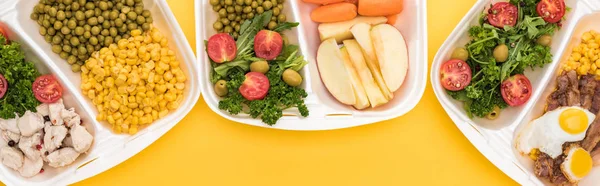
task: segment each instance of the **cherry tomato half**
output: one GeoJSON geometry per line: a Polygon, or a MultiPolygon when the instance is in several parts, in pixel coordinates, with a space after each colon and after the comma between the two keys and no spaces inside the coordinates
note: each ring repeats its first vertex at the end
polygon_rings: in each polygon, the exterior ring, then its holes
{"type": "Polygon", "coordinates": [[[504,26],[515,26],[517,21],[518,15],[518,8],[514,5],[511,4],[507,2],[499,2],[495,4],[494,4],[490,10],[489,8],[488,19],[489,23],[494,26],[500,28],[504,28],[504,26]]]}
{"type": "Polygon", "coordinates": [[[63,89],[61,85],[59,83],[54,76],[50,75],[44,75],[39,77],[33,82],[32,89],[36,99],[43,103],[53,103],[59,100],[62,96],[63,89]]]}
{"type": "Polygon", "coordinates": [[[221,63],[235,59],[237,51],[237,47],[233,37],[226,33],[219,33],[221,34],[216,34],[210,37],[207,44],[207,52],[209,56],[213,61],[217,63],[221,63]]]}
{"type": "Polygon", "coordinates": [[[250,72],[245,75],[246,79],[245,80],[240,87],[239,90],[243,97],[250,101],[255,100],[260,100],[266,97],[267,94],[270,87],[270,83],[268,79],[264,74],[257,72],[250,72]]]}
{"type": "Polygon", "coordinates": [[[254,49],[257,57],[266,59],[267,60],[272,60],[276,58],[281,53],[283,46],[283,40],[280,34],[276,32],[267,30],[261,30],[256,34],[254,41],[254,49]]]}
{"type": "Polygon", "coordinates": [[[560,21],[565,14],[565,10],[566,8],[564,0],[541,0],[537,5],[537,13],[547,22],[552,23],[556,23],[560,21]]]}
{"type": "Polygon", "coordinates": [[[4,76],[1,73],[0,75],[0,99],[3,98],[7,91],[8,87],[8,83],[4,76]]]}
{"type": "Polygon", "coordinates": [[[521,105],[525,103],[530,99],[532,91],[532,87],[530,82],[528,78],[520,73],[509,78],[502,82],[501,87],[501,93],[504,100],[508,105],[513,106],[517,106],[521,105]]]}
{"type": "Polygon", "coordinates": [[[446,89],[452,91],[458,91],[463,89],[470,84],[472,76],[471,70],[469,66],[466,62],[457,59],[453,59],[446,62],[442,64],[441,69],[441,78],[442,86],[446,89]]]}

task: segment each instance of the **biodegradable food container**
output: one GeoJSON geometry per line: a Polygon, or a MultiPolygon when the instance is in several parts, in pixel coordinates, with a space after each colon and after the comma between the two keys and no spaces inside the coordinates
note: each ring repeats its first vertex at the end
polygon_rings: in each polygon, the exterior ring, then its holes
{"type": "MultiPolygon", "coordinates": [[[[513,179],[523,185],[541,185],[548,184],[536,177],[533,172],[533,162],[526,157],[521,156],[514,146],[514,141],[519,129],[543,114],[547,96],[556,88],[555,81],[562,62],[566,60],[571,53],[571,49],[580,42],[582,34],[590,30],[600,31],[600,2],[595,0],[565,0],[566,5],[572,9],[566,13],[566,20],[562,22],[563,26],[553,37],[552,51],[553,57],[553,62],[544,66],[544,68],[537,68],[533,71],[529,69],[525,71],[525,75],[530,79],[534,93],[526,104],[516,107],[510,107],[502,111],[499,118],[495,120],[491,120],[476,118],[469,118],[464,111],[462,103],[449,96],[441,85],[440,78],[440,67],[442,63],[450,59],[452,51],[458,47],[462,47],[469,41],[468,32],[470,26],[478,24],[479,16],[490,3],[501,2],[507,0],[479,0],[458,25],[439,50],[433,61],[431,76],[432,84],[436,95],[445,110],[457,126],[476,148],[496,166],[513,179]]],[[[600,167],[595,166],[592,172],[578,184],[584,186],[597,185],[600,181],[600,167]]]]}
{"type": "Polygon", "coordinates": [[[401,116],[414,108],[421,98],[424,92],[426,84],[427,61],[427,49],[426,0],[404,0],[404,10],[400,15],[397,22],[394,26],[400,30],[404,37],[408,46],[409,58],[409,67],[407,77],[404,84],[395,92],[394,99],[385,105],[377,108],[361,111],[339,103],[327,90],[321,80],[316,63],[316,53],[321,42],[319,36],[317,28],[318,24],[311,20],[310,13],[317,5],[305,3],[300,0],[286,0],[284,4],[284,13],[290,22],[297,22],[301,24],[296,28],[284,32],[289,39],[290,43],[299,45],[303,56],[309,63],[300,72],[304,79],[302,86],[309,94],[305,101],[311,114],[306,119],[297,114],[297,109],[291,109],[284,111],[284,115],[276,125],[269,126],[258,119],[254,119],[246,114],[232,115],[218,108],[220,97],[214,92],[210,77],[212,70],[208,57],[205,51],[204,41],[216,33],[212,26],[218,17],[217,13],[213,11],[208,0],[196,0],[196,13],[197,55],[201,70],[201,85],[205,100],[213,111],[230,120],[251,125],[289,130],[326,130],[352,127],[387,120],[401,116]]]}
{"type": "Polygon", "coordinates": [[[200,95],[198,76],[199,71],[191,49],[186,39],[166,2],[162,0],[144,0],[145,9],[151,11],[154,21],[154,25],[168,38],[170,47],[177,53],[177,57],[181,61],[182,69],[188,78],[183,102],[179,108],[165,117],[142,129],[136,135],[118,135],[112,132],[110,124],[96,121],[97,110],[88,98],[82,95],[80,87],[81,78],[79,73],[73,73],[67,62],[51,51],[51,45],[45,42],[44,38],[39,33],[39,27],[36,22],[30,19],[30,15],[39,0],[0,0],[0,20],[8,30],[8,39],[21,44],[26,56],[26,60],[34,62],[42,74],[54,74],[64,87],[64,101],[67,108],[74,107],[81,116],[83,124],[94,137],[94,142],[87,154],[83,154],[71,165],[61,168],[44,167],[45,172],[32,178],[23,178],[15,171],[3,165],[0,165],[0,181],[8,185],[65,185],[74,183],[98,174],[126,160],[139,152],[155,141],[169,130],[183,118],[194,106],[200,95]]]}

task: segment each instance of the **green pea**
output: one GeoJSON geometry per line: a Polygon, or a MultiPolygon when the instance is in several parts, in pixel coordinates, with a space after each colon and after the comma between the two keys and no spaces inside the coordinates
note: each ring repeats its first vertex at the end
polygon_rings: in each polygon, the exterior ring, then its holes
{"type": "Polygon", "coordinates": [[[98,16],[97,19],[98,23],[103,23],[105,20],[106,19],[102,16],[98,16]]]}
{"type": "Polygon", "coordinates": [[[71,28],[70,30],[68,27],[62,27],[61,29],[61,33],[65,35],[68,34],[72,33],[71,32],[71,28]]]}
{"type": "Polygon", "coordinates": [[[286,21],[286,15],[280,14],[278,17],[278,21],[281,23],[286,21]]]}
{"type": "Polygon", "coordinates": [[[66,5],[71,5],[73,2],[73,0],[63,0],[63,3],[66,5]]]}
{"type": "Polygon", "coordinates": [[[82,45],[83,46],[79,46],[78,49],[78,53],[82,55],[88,54],[87,53],[88,50],[82,45]]]}
{"type": "Polygon", "coordinates": [[[233,1],[231,0],[225,0],[225,5],[232,5],[233,3],[233,1]]]}
{"type": "Polygon", "coordinates": [[[131,24],[127,24],[129,25],[127,26],[130,31],[133,30],[137,29],[138,27],[138,25],[133,23],[129,23],[131,24]]]}
{"type": "Polygon", "coordinates": [[[89,25],[84,25],[83,27],[85,31],[90,31],[92,27],[89,25]]]}
{"type": "Polygon", "coordinates": [[[55,21],[57,22],[54,22],[53,28],[57,30],[61,29],[63,27],[63,23],[59,21],[55,21]]]}
{"type": "Polygon", "coordinates": [[[67,60],[68,64],[75,64],[77,60],[77,59],[74,55],[70,55],[67,60]]]}
{"type": "Polygon", "coordinates": [[[236,16],[235,14],[229,14],[227,17],[230,21],[234,21],[236,16]]]}
{"type": "Polygon", "coordinates": [[[113,40],[118,41],[122,39],[122,36],[118,36],[120,35],[114,37],[116,38],[113,40]]]}
{"type": "Polygon", "coordinates": [[[219,30],[223,28],[223,26],[222,22],[218,21],[217,21],[213,24],[213,28],[216,30],[219,30]]]}
{"type": "Polygon", "coordinates": [[[79,64],[73,64],[71,65],[72,69],[70,69],[74,72],[76,72],[76,73],[81,71],[81,65],[79,64]]]}
{"type": "Polygon", "coordinates": [[[218,11],[219,18],[220,17],[221,18],[226,17],[227,13],[225,8],[221,9],[218,11]]]}
{"type": "Polygon", "coordinates": [[[126,3],[128,6],[134,6],[135,4],[136,3],[132,0],[127,0],[126,3]]]}
{"type": "Polygon", "coordinates": [[[151,15],[150,11],[149,10],[145,10],[142,12],[142,16],[146,17],[150,17],[151,15]]]}
{"type": "Polygon", "coordinates": [[[70,45],[66,44],[64,45],[63,46],[63,51],[67,52],[71,52],[72,49],[70,45]]]}
{"type": "Polygon", "coordinates": [[[47,31],[45,27],[40,27],[39,33],[41,34],[39,35],[45,36],[47,33],[47,31]]]}
{"type": "Polygon", "coordinates": [[[52,36],[48,35],[45,35],[44,38],[46,42],[50,43],[52,39],[52,36]]]}
{"type": "Polygon", "coordinates": [[[35,13],[31,13],[30,15],[30,19],[35,20],[39,20],[39,14],[35,13]]]}
{"type": "Polygon", "coordinates": [[[141,6],[137,6],[134,8],[134,12],[139,15],[141,15],[143,12],[143,7],[141,6]]]}
{"type": "Polygon", "coordinates": [[[151,23],[153,22],[153,18],[151,17],[147,17],[146,19],[146,23],[152,24],[151,23]]]}
{"type": "Polygon", "coordinates": [[[123,24],[123,20],[119,18],[117,18],[114,22],[115,26],[117,27],[121,27],[123,24]]]}
{"type": "Polygon", "coordinates": [[[283,4],[278,4],[277,7],[278,8],[281,10],[283,10],[284,6],[283,4]]]}
{"type": "Polygon", "coordinates": [[[112,37],[108,36],[106,38],[105,36],[104,42],[104,46],[108,46],[114,42],[112,37]]]}
{"type": "Polygon", "coordinates": [[[273,5],[270,1],[267,1],[263,3],[262,6],[264,9],[268,11],[268,10],[272,10],[270,9],[274,6],[273,5]]]}
{"type": "Polygon", "coordinates": [[[140,23],[140,25],[145,23],[146,22],[145,17],[141,16],[138,16],[136,20],[139,25],[140,23]]]}
{"type": "Polygon", "coordinates": [[[273,8],[273,14],[274,16],[278,16],[280,13],[280,9],[278,7],[274,7],[276,8],[273,8]]]}
{"type": "Polygon", "coordinates": [[[224,32],[229,33],[233,32],[233,28],[232,27],[228,25],[229,26],[225,26],[224,31],[224,32]]]}
{"type": "Polygon", "coordinates": [[[71,10],[76,11],[80,9],[80,4],[76,2],[74,2],[71,6],[71,10]]]}
{"type": "Polygon", "coordinates": [[[274,5],[272,6],[277,6],[278,4],[277,0],[271,0],[271,3],[274,5]]]}
{"type": "Polygon", "coordinates": [[[252,12],[252,7],[248,6],[246,6],[243,10],[244,13],[248,13],[252,12]]]}
{"type": "Polygon", "coordinates": [[[92,17],[88,19],[87,23],[92,26],[94,26],[98,25],[98,19],[96,17],[92,17]]]}
{"type": "Polygon", "coordinates": [[[276,28],[277,27],[277,23],[275,21],[271,21],[270,23],[269,21],[268,28],[270,30],[272,30],[276,28]]]}
{"type": "Polygon", "coordinates": [[[56,18],[56,19],[62,21],[63,19],[64,21],[66,17],[65,12],[61,11],[58,11],[56,18]]]}
{"type": "Polygon", "coordinates": [[[221,21],[223,24],[224,25],[229,25],[230,23],[230,21],[228,19],[224,18],[222,18],[221,21]]]}
{"type": "Polygon", "coordinates": [[[243,5],[244,4],[244,0],[236,0],[236,4],[239,5],[243,5]]]}
{"type": "Polygon", "coordinates": [[[258,6],[262,6],[263,2],[263,0],[257,0],[257,3],[260,5],[258,6]]]}
{"type": "Polygon", "coordinates": [[[48,20],[43,20],[42,25],[43,27],[48,28],[50,27],[50,21],[48,20]]]}
{"type": "Polygon", "coordinates": [[[72,37],[70,40],[71,45],[74,46],[78,46],[80,43],[78,38],[76,37],[72,37]]]}
{"type": "Polygon", "coordinates": [[[130,20],[136,20],[137,18],[137,14],[134,12],[131,12],[127,13],[127,18],[130,20]]]}
{"type": "Polygon", "coordinates": [[[256,10],[257,13],[260,14],[264,13],[264,8],[262,7],[257,7],[256,10]]]}
{"type": "Polygon", "coordinates": [[[213,11],[215,11],[215,12],[221,9],[223,7],[219,5],[215,5],[217,6],[213,6],[213,11]]]}
{"type": "Polygon", "coordinates": [[[57,9],[53,7],[52,7],[48,13],[50,16],[55,17],[57,14],[57,9]]]}
{"type": "Polygon", "coordinates": [[[252,1],[253,0],[244,0],[244,4],[247,5],[251,5],[252,1]]]}
{"type": "Polygon", "coordinates": [[[143,31],[147,31],[150,30],[150,24],[146,23],[142,24],[142,27],[143,31]]]}
{"type": "Polygon", "coordinates": [[[219,0],[210,0],[210,4],[214,6],[214,5],[218,5],[219,4],[219,0]]]}
{"type": "Polygon", "coordinates": [[[84,31],[83,38],[87,39],[91,37],[92,35],[90,31],[86,31],[85,33],[84,31]]]}
{"type": "Polygon", "coordinates": [[[102,27],[105,28],[110,28],[111,27],[111,23],[108,21],[106,21],[102,23],[102,27]]]}
{"type": "Polygon", "coordinates": [[[257,8],[258,7],[258,3],[254,1],[251,3],[251,7],[253,8],[257,8]]]}
{"type": "Polygon", "coordinates": [[[53,28],[48,28],[47,30],[47,34],[51,36],[54,36],[56,34],[56,30],[53,28]]]}
{"type": "Polygon", "coordinates": [[[104,29],[101,31],[101,35],[104,36],[109,36],[110,34],[109,30],[108,29],[104,29]]]}
{"type": "Polygon", "coordinates": [[[51,48],[54,53],[59,54],[61,51],[62,53],[62,47],[61,49],[60,45],[53,45],[52,48],[51,48]]]}
{"type": "Polygon", "coordinates": [[[94,36],[93,36],[89,39],[89,43],[93,45],[97,45],[98,43],[98,38],[94,36]]]}
{"type": "Polygon", "coordinates": [[[122,26],[118,28],[118,30],[121,34],[122,33],[129,31],[127,29],[127,25],[122,25],[122,26]]]}
{"type": "Polygon", "coordinates": [[[251,19],[254,18],[254,13],[251,12],[247,14],[247,18],[251,19]]]}
{"type": "Polygon", "coordinates": [[[53,36],[52,38],[52,42],[51,43],[55,45],[57,45],[61,43],[62,41],[62,39],[58,36],[53,36]]]}
{"type": "Polygon", "coordinates": [[[88,2],[85,4],[85,8],[88,10],[96,9],[95,8],[95,6],[93,2],[88,2]]]}

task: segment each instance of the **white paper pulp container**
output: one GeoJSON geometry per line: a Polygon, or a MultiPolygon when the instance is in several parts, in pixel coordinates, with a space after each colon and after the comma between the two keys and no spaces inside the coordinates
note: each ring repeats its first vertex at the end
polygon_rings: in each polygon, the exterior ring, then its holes
{"type": "Polygon", "coordinates": [[[197,55],[201,70],[201,83],[204,99],[212,110],[223,117],[236,122],[257,126],[288,130],[324,130],[337,129],[363,125],[395,118],[403,115],[414,108],[421,98],[425,89],[427,78],[427,39],[426,0],[404,0],[404,10],[399,16],[395,27],[399,29],[405,38],[408,46],[409,56],[409,68],[406,80],[399,90],[395,92],[394,99],[385,105],[377,108],[361,111],[339,103],[327,90],[321,80],[316,63],[316,53],[320,43],[319,35],[317,29],[318,24],[310,20],[310,13],[317,5],[305,3],[300,0],[285,0],[283,12],[290,22],[299,22],[300,26],[284,33],[289,39],[290,43],[299,45],[303,56],[310,63],[299,72],[305,78],[301,87],[307,91],[308,95],[305,101],[310,112],[309,117],[303,118],[297,113],[297,109],[291,109],[284,111],[284,115],[275,126],[267,126],[259,119],[253,119],[248,114],[231,115],[227,112],[219,109],[218,104],[221,98],[215,94],[210,78],[212,71],[208,56],[205,51],[204,41],[217,32],[213,28],[213,24],[219,16],[213,10],[208,0],[196,0],[196,13],[197,55]]]}
{"type": "Polygon", "coordinates": [[[175,51],[187,78],[184,100],[179,108],[165,117],[142,129],[136,135],[116,134],[112,132],[111,125],[105,122],[97,122],[95,119],[98,112],[89,99],[82,95],[80,87],[81,78],[79,73],[73,73],[67,62],[51,51],[51,46],[39,33],[39,26],[35,21],[30,19],[33,8],[39,1],[35,0],[0,0],[0,21],[4,23],[8,29],[8,36],[10,40],[20,43],[26,55],[26,61],[33,61],[42,74],[54,74],[64,87],[63,98],[67,107],[74,107],[81,116],[83,121],[82,125],[86,127],[94,137],[94,142],[88,153],[82,155],[71,165],[61,168],[44,167],[45,172],[32,178],[23,178],[15,171],[3,165],[0,165],[0,181],[8,185],[65,185],[77,182],[100,173],[126,160],[141,151],[155,141],[169,130],[182,119],[192,108],[200,97],[199,67],[196,63],[193,53],[173,14],[164,0],[144,0],[145,9],[149,10],[152,14],[155,26],[168,38],[171,49],[175,51]]]}
{"type": "MultiPolygon", "coordinates": [[[[582,34],[590,30],[600,31],[600,5],[600,1],[594,0],[566,0],[566,5],[572,9],[566,13],[566,20],[562,22],[563,26],[553,37],[552,50],[553,62],[535,70],[527,69],[525,73],[532,83],[533,92],[529,101],[522,106],[505,108],[496,120],[490,120],[478,118],[469,118],[463,108],[462,102],[453,99],[440,84],[440,71],[441,64],[450,59],[451,54],[455,48],[462,47],[469,42],[468,29],[472,26],[478,24],[480,14],[492,3],[499,2],[507,0],[479,0],[458,25],[440,48],[434,59],[431,74],[431,79],[435,94],[445,110],[456,125],[478,150],[503,172],[522,185],[541,185],[548,184],[537,178],[533,172],[533,162],[526,157],[520,155],[514,145],[514,139],[520,128],[543,114],[547,96],[556,88],[555,82],[561,63],[567,59],[571,52],[572,48],[580,42],[582,34]]],[[[600,181],[600,167],[595,167],[590,175],[578,184],[582,186],[597,185],[600,181]]]]}

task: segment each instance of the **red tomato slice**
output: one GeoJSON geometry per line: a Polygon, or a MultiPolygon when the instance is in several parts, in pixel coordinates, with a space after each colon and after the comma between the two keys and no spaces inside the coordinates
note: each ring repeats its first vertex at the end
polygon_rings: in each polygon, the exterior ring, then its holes
{"type": "Polygon", "coordinates": [[[552,23],[556,23],[560,21],[565,14],[566,8],[566,6],[564,0],[543,0],[538,3],[537,8],[537,13],[547,22],[552,23]]]}
{"type": "Polygon", "coordinates": [[[0,76],[0,99],[4,97],[3,96],[6,94],[8,87],[8,83],[4,76],[1,73],[0,76]]]}
{"type": "Polygon", "coordinates": [[[50,75],[44,75],[39,77],[33,82],[32,89],[35,96],[40,102],[45,103],[53,103],[59,100],[62,96],[63,89],[61,85],[59,83],[54,76],[50,75]]]}
{"type": "Polygon", "coordinates": [[[518,8],[514,5],[511,4],[507,2],[499,2],[495,4],[494,4],[490,10],[489,8],[488,19],[489,23],[494,26],[500,28],[504,28],[505,25],[510,26],[515,26],[518,16],[518,8]]]}
{"type": "Polygon", "coordinates": [[[267,60],[272,60],[276,58],[281,53],[283,46],[283,42],[282,38],[280,34],[276,32],[267,30],[261,30],[256,34],[254,41],[254,49],[257,57],[266,59],[267,60]]]}
{"type": "Polygon", "coordinates": [[[250,72],[245,75],[246,78],[242,85],[240,86],[239,90],[243,97],[250,101],[255,100],[260,100],[266,97],[267,94],[270,87],[270,84],[268,79],[264,74],[257,72],[250,72]]]}
{"type": "Polygon", "coordinates": [[[521,74],[517,74],[505,80],[501,85],[501,93],[504,100],[508,105],[513,106],[517,106],[521,105],[525,103],[530,99],[532,91],[532,87],[530,82],[528,78],[521,74]]]}
{"type": "Polygon", "coordinates": [[[442,64],[441,69],[441,78],[442,86],[446,89],[452,91],[456,91],[461,90],[470,84],[472,76],[472,72],[469,66],[466,62],[457,59],[453,59],[446,62],[442,64]]]}
{"type": "Polygon", "coordinates": [[[233,38],[229,34],[223,33],[219,33],[221,34],[216,34],[209,38],[207,45],[207,52],[209,56],[213,61],[217,63],[221,63],[235,59],[237,51],[237,47],[235,42],[233,38]]]}

